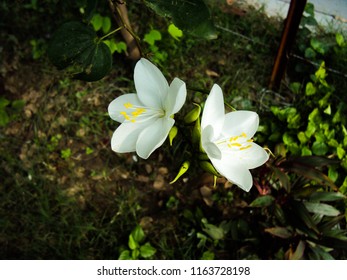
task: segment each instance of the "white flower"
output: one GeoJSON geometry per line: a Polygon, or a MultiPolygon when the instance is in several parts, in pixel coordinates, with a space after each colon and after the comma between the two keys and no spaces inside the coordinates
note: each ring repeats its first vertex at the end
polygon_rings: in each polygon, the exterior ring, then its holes
{"type": "Polygon", "coordinates": [[[137,62],[134,72],[134,81],[137,94],[133,93],[122,95],[111,102],[108,107],[108,112],[111,118],[121,123],[112,136],[111,143],[112,150],[121,153],[132,152],[136,151],[140,158],[147,159],[155,149],[162,145],[166,138],[175,121],[171,116],[180,110],[184,103],[186,98],[186,87],[184,82],[176,77],[169,86],[167,81],[159,69],[146,59],[142,58],[137,62]]]}
{"type": "Polygon", "coordinates": [[[252,176],[249,170],[257,167],[265,163],[269,157],[266,151],[261,147],[253,142],[252,138],[259,126],[259,117],[255,112],[247,111],[236,111],[225,114],[223,95],[221,88],[215,84],[212,89],[206,101],[201,122],[201,136],[202,146],[216,170],[229,181],[235,184],[245,191],[249,191],[253,184],[252,176]]]}

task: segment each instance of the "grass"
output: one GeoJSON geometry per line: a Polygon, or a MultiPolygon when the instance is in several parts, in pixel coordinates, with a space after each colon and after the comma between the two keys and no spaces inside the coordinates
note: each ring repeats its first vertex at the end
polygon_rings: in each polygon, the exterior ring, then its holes
{"type": "MultiPolygon", "coordinates": [[[[8,125],[0,128],[0,249],[0,259],[117,259],[121,251],[127,248],[128,236],[136,225],[140,224],[144,230],[148,241],[157,249],[155,259],[199,259],[211,252],[215,259],[284,258],[284,254],[274,240],[259,230],[259,226],[251,219],[263,219],[263,210],[246,208],[240,203],[251,202],[257,195],[256,191],[248,195],[226,184],[225,188],[211,189],[212,180],[195,169],[190,172],[189,179],[174,185],[169,185],[182,160],[182,151],[178,150],[171,155],[167,153],[168,145],[161,151],[155,152],[148,161],[144,161],[131,154],[114,154],[110,148],[110,138],[117,125],[107,114],[107,105],[120,94],[134,92],[132,65],[121,55],[115,55],[115,66],[110,76],[98,82],[88,84],[68,79],[51,67],[44,55],[38,60],[32,60],[25,26],[18,24],[11,27],[13,34],[19,29],[18,44],[7,45],[1,53],[4,63],[2,70],[6,96],[10,100],[22,99],[26,101],[22,114],[14,116],[8,125]],[[209,228],[225,234],[223,239],[215,239],[209,228]],[[275,247],[268,249],[259,240],[266,240],[275,247]]],[[[167,23],[150,13],[137,13],[135,9],[130,11],[136,30],[141,38],[153,28],[159,29],[164,38],[157,43],[158,49],[167,53],[169,58],[159,63],[169,81],[178,76],[188,83],[189,100],[201,101],[203,96],[192,89],[210,89],[215,82],[223,88],[227,101],[238,109],[260,109],[260,100],[267,86],[276,47],[280,36],[281,22],[275,19],[269,19],[260,12],[252,10],[243,15],[236,15],[223,0],[212,8],[220,34],[219,40],[208,42],[186,36],[178,43],[166,33],[167,23]],[[138,22],[149,22],[143,26],[138,22]]],[[[32,13],[34,24],[44,29],[37,21],[48,16],[42,10],[32,10],[19,11],[27,18],[32,13]]],[[[155,55],[144,45],[149,57],[155,55]]]]}

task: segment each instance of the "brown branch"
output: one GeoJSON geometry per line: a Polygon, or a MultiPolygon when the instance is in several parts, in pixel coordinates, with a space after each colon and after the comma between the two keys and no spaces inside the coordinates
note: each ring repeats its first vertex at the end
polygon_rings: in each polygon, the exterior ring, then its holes
{"type": "Polygon", "coordinates": [[[139,60],[142,56],[138,38],[132,30],[128,16],[127,8],[125,2],[119,1],[115,1],[109,0],[108,2],[114,18],[118,24],[119,26],[123,26],[124,28],[120,31],[128,48],[128,57],[132,60],[139,60]]]}

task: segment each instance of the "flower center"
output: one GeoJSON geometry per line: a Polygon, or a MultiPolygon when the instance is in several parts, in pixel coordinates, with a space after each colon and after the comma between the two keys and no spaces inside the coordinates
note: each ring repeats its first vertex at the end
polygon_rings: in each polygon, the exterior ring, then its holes
{"type": "Polygon", "coordinates": [[[248,149],[252,147],[252,145],[253,139],[250,139],[248,138],[246,133],[242,132],[241,134],[237,136],[233,136],[227,139],[224,139],[215,143],[218,145],[222,145],[222,146],[232,150],[233,151],[240,151],[248,149]]]}
{"type": "Polygon", "coordinates": [[[131,122],[133,123],[146,121],[152,118],[161,118],[165,116],[165,114],[164,110],[160,109],[144,107],[137,106],[132,104],[133,103],[128,102],[123,104],[125,110],[120,112],[120,113],[125,119],[125,121],[131,122]]]}

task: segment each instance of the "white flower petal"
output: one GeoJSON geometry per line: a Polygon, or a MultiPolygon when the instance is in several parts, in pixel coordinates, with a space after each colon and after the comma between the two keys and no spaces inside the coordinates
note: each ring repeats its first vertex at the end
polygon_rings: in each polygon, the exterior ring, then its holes
{"type": "Polygon", "coordinates": [[[125,121],[125,114],[130,115],[133,107],[142,107],[144,106],[138,98],[137,94],[125,94],[123,95],[118,97],[109,104],[108,108],[108,112],[111,118],[116,121],[121,123],[125,121]]]}
{"type": "Polygon", "coordinates": [[[250,111],[245,111],[239,110],[241,111],[236,111],[228,113],[225,116],[224,124],[222,129],[222,133],[224,137],[233,137],[238,136],[242,134],[246,134],[246,137],[249,139],[253,137],[257,130],[259,125],[259,117],[257,113],[250,111]]]}
{"type": "Polygon", "coordinates": [[[244,166],[236,163],[230,160],[229,161],[229,157],[224,157],[224,154],[221,160],[213,159],[211,159],[211,161],[217,171],[222,175],[229,181],[235,184],[243,190],[248,192],[251,188],[253,184],[253,181],[252,176],[249,170],[244,166]]]}
{"type": "Polygon", "coordinates": [[[162,108],[168,93],[169,86],[167,81],[159,69],[149,61],[147,59],[141,58],[137,63],[135,67],[134,74],[134,78],[135,86],[138,96],[138,97],[143,104],[149,107],[156,108],[162,108]]]}
{"type": "Polygon", "coordinates": [[[186,98],[187,91],[186,90],[186,84],[181,80],[177,78],[175,78],[170,85],[168,94],[166,99],[165,106],[166,116],[168,117],[176,113],[181,109],[185,102],[186,98]]]}
{"type": "Polygon", "coordinates": [[[119,153],[134,152],[136,149],[136,143],[140,134],[143,130],[145,127],[149,126],[151,122],[133,123],[129,122],[120,125],[113,134],[111,141],[111,146],[112,150],[119,153]]]}
{"type": "Polygon", "coordinates": [[[260,146],[254,143],[249,144],[245,149],[244,147],[240,149],[236,148],[230,149],[225,146],[221,150],[223,157],[227,157],[228,158],[235,163],[238,162],[243,165],[248,169],[253,169],[258,167],[264,164],[269,158],[269,156],[267,152],[260,146]]]}
{"type": "Polygon", "coordinates": [[[211,90],[210,94],[206,100],[202,116],[201,124],[201,128],[203,129],[209,125],[213,125],[215,135],[217,136],[221,133],[224,121],[224,103],[223,94],[221,89],[216,83],[211,90]]]}
{"type": "Polygon", "coordinates": [[[139,157],[146,159],[151,155],[154,150],[161,146],[167,137],[175,121],[171,118],[158,118],[156,121],[142,131],[139,136],[136,145],[136,151],[139,157]]]}
{"type": "Polygon", "coordinates": [[[222,154],[220,150],[217,145],[212,142],[207,142],[206,144],[205,142],[203,147],[205,151],[209,158],[220,159],[222,158],[222,154]]]}
{"type": "Polygon", "coordinates": [[[202,147],[210,159],[211,158],[221,159],[222,155],[220,150],[216,144],[212,141],[214,137],[214,130],[212,126],[210,125],[207,126],[207,127],[202,130],[201,137],[201,141],[202,147]]]}

